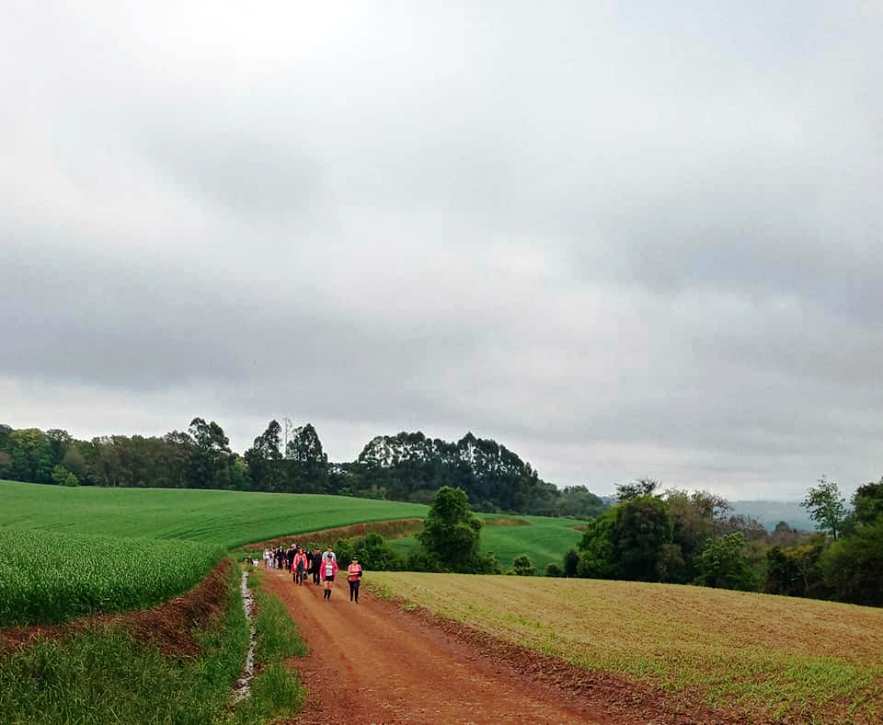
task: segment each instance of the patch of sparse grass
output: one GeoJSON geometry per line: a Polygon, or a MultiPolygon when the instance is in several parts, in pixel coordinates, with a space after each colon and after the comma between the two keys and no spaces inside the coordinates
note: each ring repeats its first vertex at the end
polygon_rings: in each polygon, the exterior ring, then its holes
{"type": "Polygon", "coordinates": [[[674,692],[698,693],[713,707],[735,708],[764,717],[819,721],[878,722],[883,715],[883,610],[853,605],[687,586],[608,581],[375,572],[367,585],[380,596],[395,596],[447,618],[460,621],[498,637],[588,669],[615,673],[674,692]]]}

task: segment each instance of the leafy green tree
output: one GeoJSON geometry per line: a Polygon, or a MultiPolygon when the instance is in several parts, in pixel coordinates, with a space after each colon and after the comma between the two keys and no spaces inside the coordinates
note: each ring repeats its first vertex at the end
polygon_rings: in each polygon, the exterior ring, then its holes
{"type": "Polygon", "coordinates": [[[282,481],[281,470],[278,463],[282,460],[281,443],[281,428],[277,420],[272,420],[265,431],[255,439],[252,447],[245,452],[244,457],[249,469],[249,476],[255,489],[273,491],[280,490],[282,481]]]}
{"type": "Polygon", "coordinates": [[[63,466],[59,464],[53,467],[52,474],[52,482],[58,485],[64,485],[70,472],[63,466]]]}
{"type": "Polygon", "coordinates": [[[457,572],[474,572],[480,569],[479,542],[481,522],[471,511],[466,493],[462,489],[445,486],[439,489],[424,523],[424,527],[418,538],[428,554],[444,568],[457,572]]]}
{"type": "MultiPolygon", "coordinates": [[[[395,570],[401,568],[399,559],[381,535],[376,533],[369,533],[363,537],[357,538],[353,544],[353,555],[357,557],[364,568],[369,571],[378,571],[395,570]]],[[[349,562],[342,562],[343,566],[349,562]]]]}
{"type": "Polygon", "coordinates": [[[838,485],[833,481],[829,481],[823,475],[819,480],[817,486],[810,488],[801,506],[807,509],[811,518],[816,524],[817,529],[829,533],[836,542],[841,532],[846,514],[845,500],[841,495],[838,485]]]}
{"type": "Polygon", "coordinates": [[[659,486],[659,482],[655,480],[647,478],[642,478],[635,481],[624,484],[617,484],[616,489],[617,499],[621,502],[629,501],[636,498],[653,496],[659,486]]]}
{"type": "MultiPolygon", "coordinates": [[[[586,578],[616,578],[618,569],[614,541],[619,506],[607,510],[600,516],[589,522],[579,545],[580,553],[576,575],[586,578]]],[[[568,571],[567,558],[565,558],[565,572],[568,571]]]]}
{"type": "Polygon", "coordinates": [[[9,454],[11,458],[10,475],[15,479],[21,481],[44,483],[50,483],[53,465],[52,452],[49,440],[43,432],[35,428],[13,430],[9,435],[9,454]]]}
{"type": "Polygon", "coordinates": [[[61,464],[54,466],[52,473],[52,482],[59,485],[70,487],[75,487],[81,485],[76,475],[69,471],[63,466],[61,464]]]}
{"type": "Polygon", "coordinates": [[[285,454],[286,486],[287,490],[302,492],[324,492],[329,491],[328,459],[316,430],[312,424],[308,423],[295,429],[292,436],[287,442],[285,454]]]}
{"type": "Polygon", "coordinates": [[[515,557],[513,561],[513,570],[516,575],[523,576],[533,576],[537,573],[535,567],[531,559],[526,554],[522,554],[515,557]]]}
{"type": "Polygon", "coordinates": [[[757,579],[745,550],[746,540],[742,532],[736,532],[717,539],[710,539],[699,555],[697,563],[698,575],[695,583],[711,587],[744,590],[752,590],[757,588],[757,579]]]}
{"type": "Polygon", "coordinates": [[[208,422],[197,416],[190,422],[189,435],[192,442],[189,452],[188,485],[195,488],[230,488],[230,461],[232,453],[228,438],[221,427],[214,421],[208,422]]]}
{"type": "Polygon", "coordinates": [[[875,523],[859,526],[853,534],[831,544],[822,555],[820,564],[826,584],[831,587],[837,599],[854,603],[873,606],[883,606],[883,518],[879,518],[875,523]]]}
{"type": "Polygon", "coordinates": [[[580,558],[579,553],[574,549],[570,549],[565,554],[563,562],[563,576],[570,578],[578,576],[577,574],[580,558]]]}
{"type": "Polygon", "coordinates": [[[663,545],[672,544],[672,523],[666,502],[649,494],[627,499],[616,508],[616,521],[613,531],[613,546],[618,578],[642,581],[658,581],[663,577],[660,569],[663,553],[663,545]]]}
{"type": "Polygon", "coordinates": [[[45,434],[49,446],[50,454],[53,464],[61,463],[67,450],[73,443],[73,438],[67,431],[60,429],[48,429],[45,434]]]}
{"type": "Polygon", "coordinates": [[[722,497],[703,491],[689,492],[673,489],[666,492],[665,499],[672,521],[672,545],[667,545],[661,555],[660,572],[661,580],[682,583],[692,581],[697,574],[693,562],[708,540],[714,536],[730,507],[729,503],[722,497]]]}
{"type": "Polygon", "coordinates": [[[547,564],[545,571],[545,576],[550,577],[564,577],[564,572],[561,566],[553,562],[547,564]]]}
{"type": "Polygon", "coordinates": [[[853,516],[856,523],[860,525],[873,524],[877,521],[883,519],[883,478],[878,482],[870,482],[859,487],[853,497],[854,512],[853,516]]]}

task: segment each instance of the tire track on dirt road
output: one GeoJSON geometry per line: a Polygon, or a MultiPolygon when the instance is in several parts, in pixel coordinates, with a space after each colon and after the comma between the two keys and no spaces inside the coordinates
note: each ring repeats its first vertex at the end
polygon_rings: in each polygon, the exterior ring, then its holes
{"type": "Polygon", "coordinates": [[[360,604],[349,603],[345,581],[338,581],[331,601],[323,601],[320,587],[310,584],[296,587],[285,573],[270,571],[264,579],[267,588],[282,600],[309,646],[310,655],[293,661],[309,691],[307,702],[296,723],[348,723],[421,724],[458,723],[493,724],[502,723],[610,723],[605,714],[589,712],[566,700],[567,693],[540,686],[483,656],[470,645],[399,611],[394,605],[363,593],[360,604]]]}

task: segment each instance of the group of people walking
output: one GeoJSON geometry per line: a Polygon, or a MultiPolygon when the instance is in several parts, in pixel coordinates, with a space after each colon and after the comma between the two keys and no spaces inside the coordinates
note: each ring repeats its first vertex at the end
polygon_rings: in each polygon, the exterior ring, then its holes
{"type": "MultiPolygon", "coordinates": [[[[329,547],[323,552],[317,548],[307,550],[293,543],[289,548],[280,547],[264,550],[264,560],[266,568],[284,569],[291,572],[295,584],[302,585],[312,579],[312,583],[316,585],[323,584],[323,600],[330,600],[336,575],[339,569],[335,552],[329,547]]],[[[357,558],[353,558],[346,570],[350,601],[359,602],[359,592],[363,569],[357,558]]]]}

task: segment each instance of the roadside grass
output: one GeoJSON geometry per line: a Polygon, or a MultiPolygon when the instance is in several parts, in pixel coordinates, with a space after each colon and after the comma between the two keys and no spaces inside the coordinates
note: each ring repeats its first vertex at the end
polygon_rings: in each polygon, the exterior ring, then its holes
{"type": "Polygon", "coordinates": [[[76,616],[148,607],[187,590],[199,582],[224,556],[223,548],[192,542],[177,542],[81,535],[0,527],[0,626],[61,622],[76,616]]]}
{"type": "MultiPolygon", "coordinates": [[[[504,569],[510,568],[515,557],[525,553],[532,561],[538,572],[542,572],[546,565],[553,562],[560,565],[567,550],[576,547],[583,534],[576,528],[586,523],[576,519],[533,516],[526,515],[515,517],[480,515],[484,523],[481,531],[480,544],[482,553],[494,552],[504,569]]],[[[389,541],[391,548],[403,557],[417,549],[418,543],[414,535],[389,541]]]]}
{"type": "Polygon", "coordinates": [[[119,625],[103,625],[63,639],[43,639],[25,649],[0,656],[0,722],[12,725],[39,724],[93,725],[97,723],[191,724],[220,722],[230,718],[227,709],[231,685],[239,673],[248,643],[248,632],[238,590],[238,575],[232,566],[224,615],[195,635],[201,646],[201,654],[195,657],[168,656],[153,646],[137,641],[119,625]]]}
{"type": "Polygon", "coordinates": [[[233,720],[238,724],[245,724],[268,722],[295,714],[302,706],[307,693],[295,670],[286,666],[286,660],[307,655],[307,648],[283,604],[275,597],[262,589],[260,585],[260,572],[256,571],[250,576],[256,604],[256,639],[255,660],[257,673],[252,683],[251,696],[237,705],[233,713],[233,720]]]}
{"type": "Polygon", "coordinates": [[[589,670],[610,672],[671,691],[700,696],[709,706],[742,710],[752,717],[793,719],[809,722],[879,722],[883,715],[883,610],[844,604],[686,586],[591,580],[374,572],[367,586],[380,596],[401,598],[412,607],[423,607],[442,617],[462,622],[497,637],[589,670]]]}

